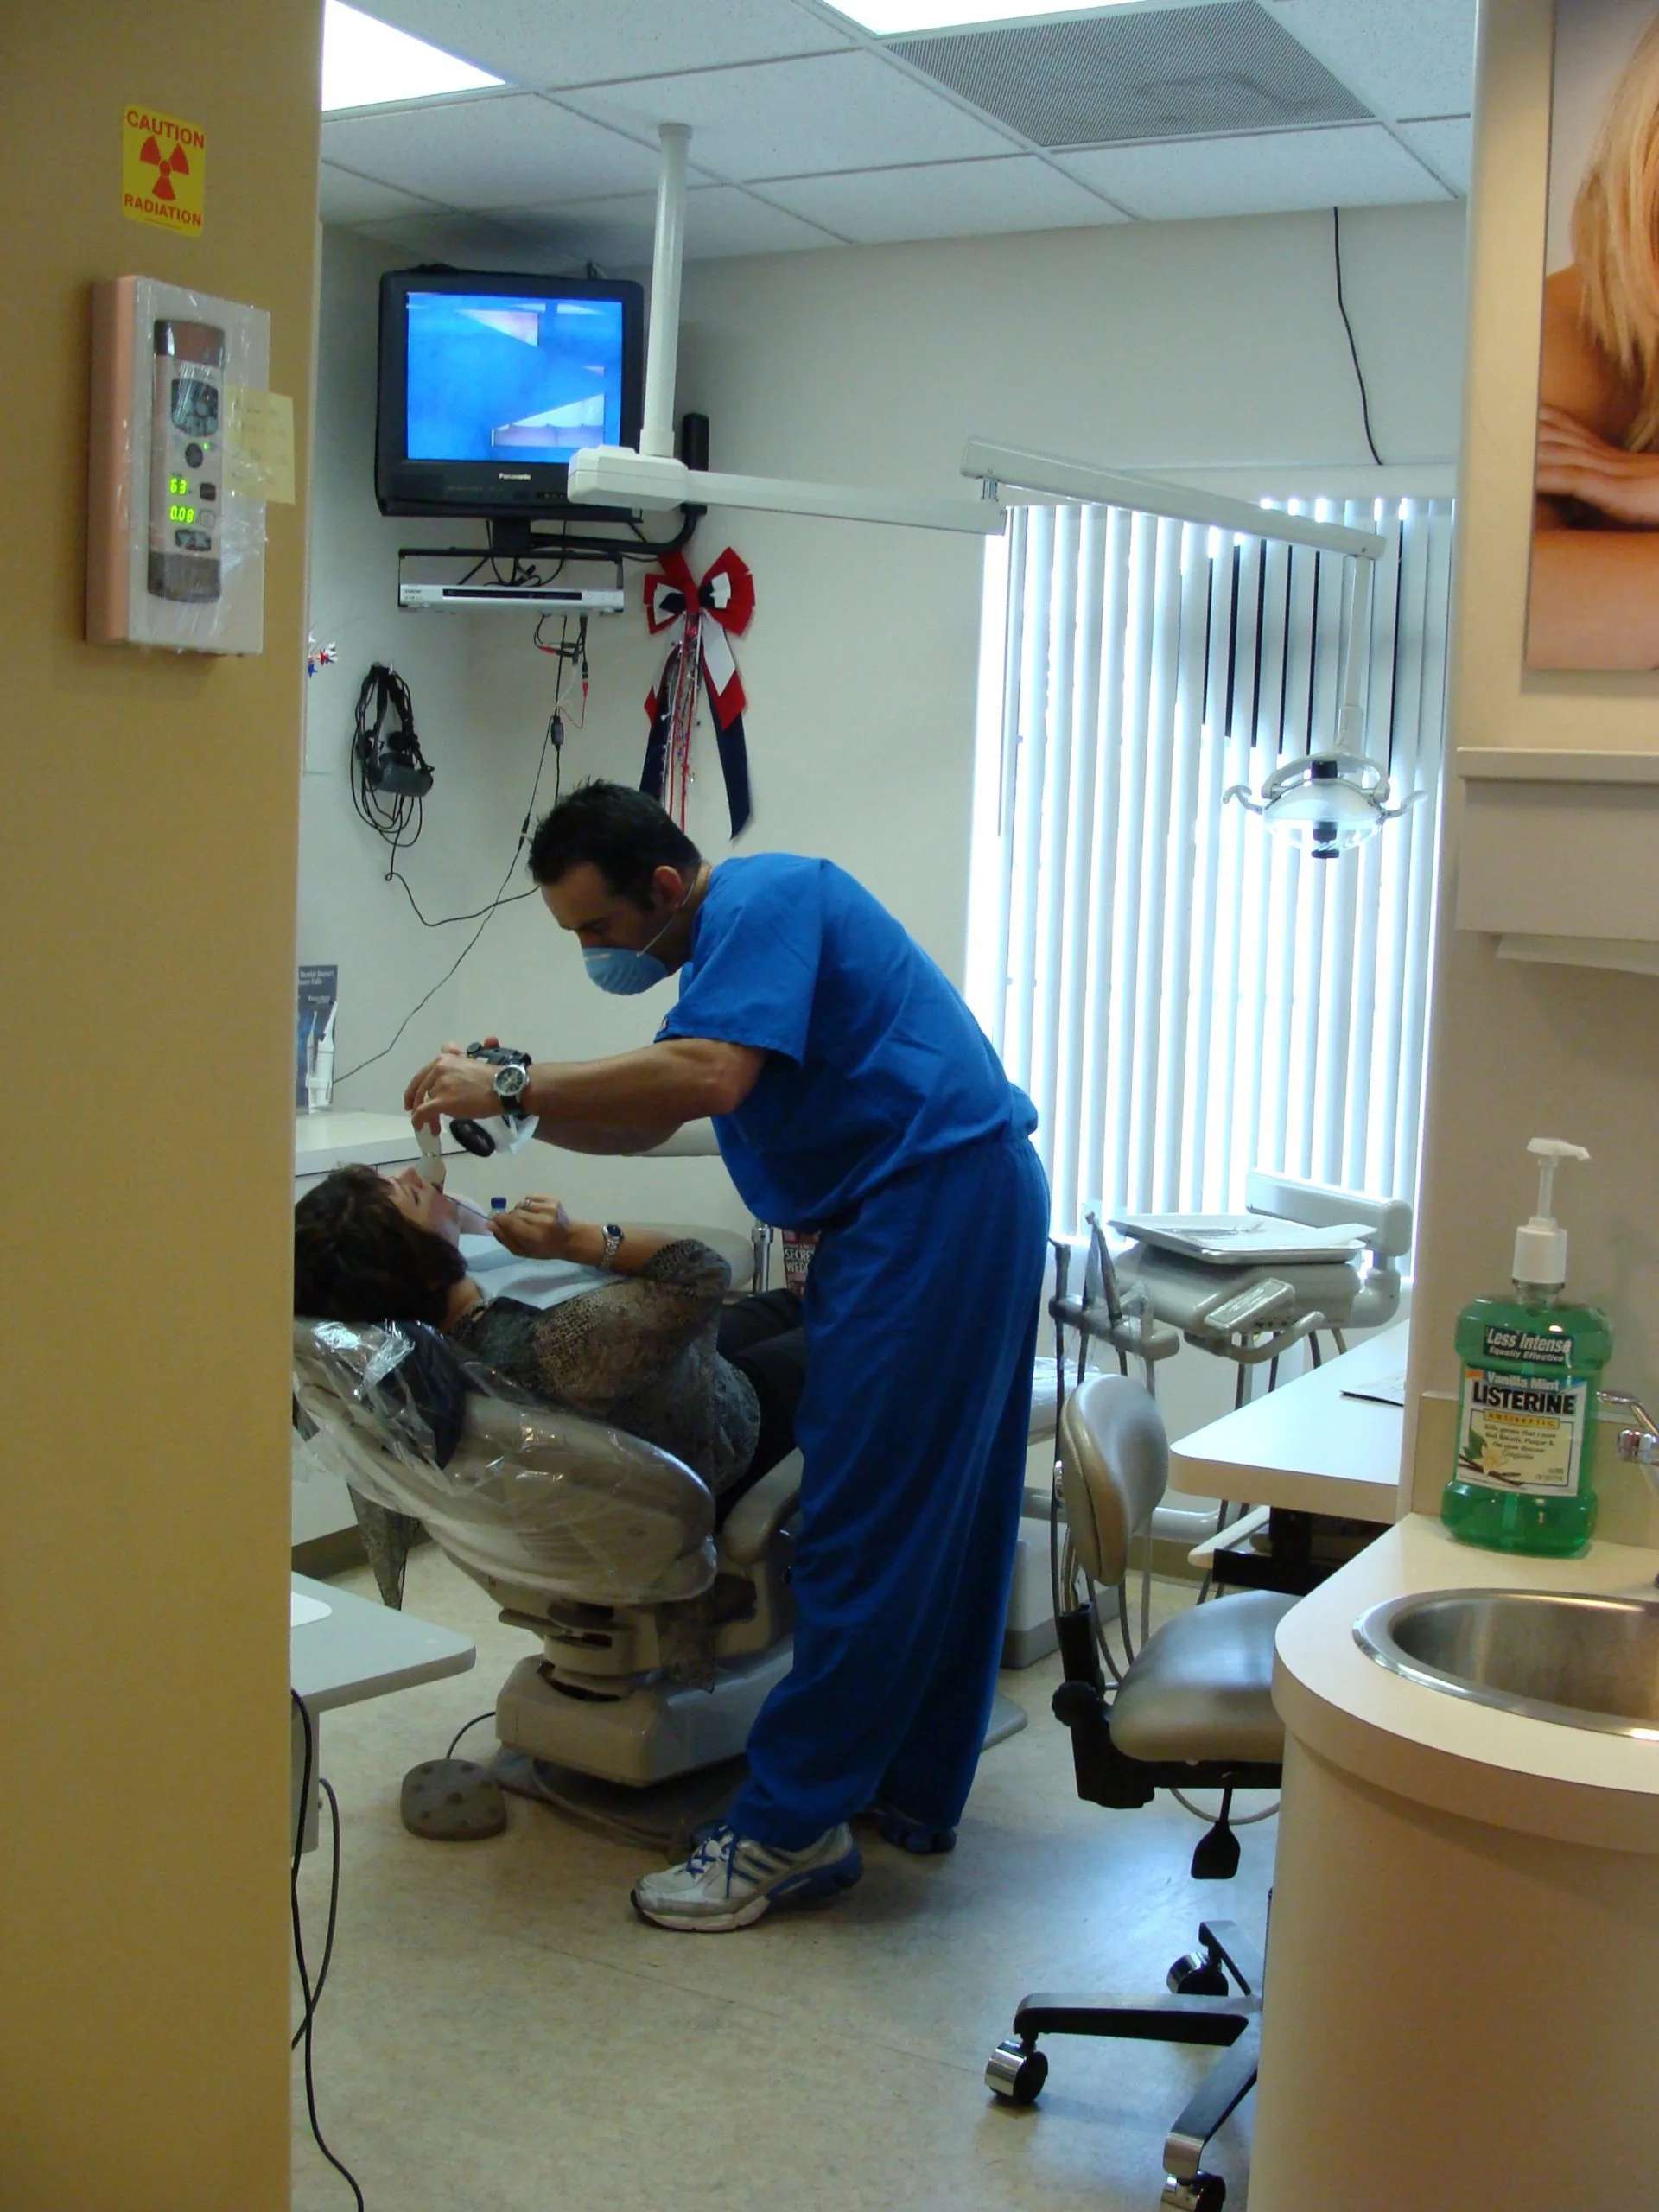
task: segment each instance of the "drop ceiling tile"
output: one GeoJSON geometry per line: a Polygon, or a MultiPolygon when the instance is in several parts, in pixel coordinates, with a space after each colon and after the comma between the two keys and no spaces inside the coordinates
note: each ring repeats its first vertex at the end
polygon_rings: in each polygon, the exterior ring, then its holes
{"type": "Polygon", "coordinates": [[[431,204],[417,196],[323,162],[320,170],[320,218],[326,223],[351,224],[392,218],[400,214],[426,213],[431,204]]]}
{"type": "Polygon", "coordinates": [[[1416,115],[1437,117],[1467,112],[1472,106],[1476,0],[1275,0],[1274,15],[1316,57],[1366,100],[1375,112],[1391,118],[1416,115]]]}
{"type": "Polygon", "coordinates": [[[512,94],[453,100],[323,120],[323,156],[355,173],[461,209],[500,208],[655,188],[656,152],[531,94],[512,94]]]}
{"type": "Polygon", "coordinates": [[[1382,205],[1444,200],[1450,197],[1428,172],[1379,126],[1367,125],[1202,141],[1185,141],[1066,154],[1064,165],[1135,216],[1150,219],[1232,216],[1344,206],[1382,205]]]}
{"type": "Polygon", "coordinates": [[[459,267],[518,270],[531,274],[575,273],[581,268],[581,259],[517,228],[485,217],[441,213],[406,216],[354,226],[358,235],[379,238],[403,250],[413,260],[442,260],[459,267]]]}
{"type": "Polygon", "coordinates": [[[522,86],[550,89],[830,51],[852,43],[850,37],[792,0],[372,0],[368,11],[522,86]]]}
{"type": "MultiPolygon", "coordinates": [[[[738,255],[779,252],[842,243],[830,232],[734,187],[693,188],[688,194],[685,251],[688,259],[712,259],[738,255]]],[[[632,194],[539,210],[512,212],[512,225],[548,243],[569,259],[594,261],[610,270],[645,267],[652,258],[655,211],[654,194],[632,194]]]]}
{"type": "Polygon", "coordinates": [[[1093,194],[1033,156],[1017,156],[770,181],[762,188],[767,198],[856,242],[869,243],[1008,232],[1124,221],[1126,218],[1093,194]]]}
{"type": "Polygon", "coordinates": [[[1472,152],[1472,118],[1465,116],[1396,124],[1396,135],[1421,156],[1446,183],[1466,198],[1470,188],[1472,152]]]}
{"type": "Polygon", "coordinates": [[[908,78],[873,52],[856,52],[647,80],[569,95],[563,104],[652,142],[659,121],[680,121],[692,126],[691,160],[731,182],[1007,153],[1008,137],[908,78]]]}

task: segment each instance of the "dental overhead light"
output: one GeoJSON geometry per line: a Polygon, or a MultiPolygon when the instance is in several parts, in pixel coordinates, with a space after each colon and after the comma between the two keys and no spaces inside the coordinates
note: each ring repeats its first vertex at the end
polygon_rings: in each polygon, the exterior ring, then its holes
{"type": "Polygon", "coordinates": [[[1122,3],[1122,0],[1046,0],[1039,6],[1020,6],[1016,0],[831,0],[837,11],[871,32],[886,35],[1017,22],[1122,3]]]}
{"type": "Polygon", "coordinates": [[[1400,818],[1421,794],[1415,791],[1396,805],[1389,773],[1363,753],[1364,714],[1361,696],[1360,639],[1369,630],[1375,559],[1363,556],[1357,562],[1345,645],[1346,672],[1335,747],[1287,760],[1265,778],[1258,798],[1243,784],[1229,787],[1223,801],[1236,800],[1262,818],[1264,826],[1316,860],[1336,860],[1365,841],[1389,820],[1400,818]]]}
{"type": "Polygon", "coordinates": [[[497,86],[504,81],[417,38],[336,0],[326,0],[321,105],[324,112],[424,99],[448,93],[497,86]]]}

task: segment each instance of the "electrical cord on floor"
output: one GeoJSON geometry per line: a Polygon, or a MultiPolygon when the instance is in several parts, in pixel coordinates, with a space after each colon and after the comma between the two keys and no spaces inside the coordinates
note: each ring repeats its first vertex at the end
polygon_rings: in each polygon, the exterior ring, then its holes
{"type": "Polygon", "coordinates": [[[453,1759],[457,1746],[464,1736],[480,1723],[496,1718],[494,1707],[475,1716],[462,1726],[452,1739],[445,1756],[453,1759]]]}
{"type": "Polygon", "coordinates": [[[303,1744],[302,1781],[290,1868],[290,1908],[295,1955],[303,2001],[302,2018],[294,2042],[303,2046],[303,2070],[308,2120],[314,2139],[327,2163],[340,2173],[352,2190],[356,2212],[365,2212],[365,2196],[354,2176],[330,2148],[322,2133],[317,2107],[314,2068],[314,2040],[316,2008],[331,1961],[339,1896],[340,1865],[340,1829],[338,1802],[326,1780],[320,1784],[329,1798],[333,1821],[332,1877],[327,1932],[321,1972],[314,1987],[308,1967],[299,1896],[299,1875],[302,1858],[306,1822],[315,1769],[315,1738],[309,1710],[297,1693],[290,1690],[291,1701],[301,1719],[303,1744]]]}
{"type": "Polygon", "coordinates": [[[1369,404],[1369,395],[1357,351],[1355,335],[1345,302],[1343,277],[1340,221],[1340,208],[1333,207],[1333,238],[1337,299],[1346,335],[1360,397],[1366,440],[1374,462],[1380,467],[1384,465],[1373,435],[1369,404]]]}

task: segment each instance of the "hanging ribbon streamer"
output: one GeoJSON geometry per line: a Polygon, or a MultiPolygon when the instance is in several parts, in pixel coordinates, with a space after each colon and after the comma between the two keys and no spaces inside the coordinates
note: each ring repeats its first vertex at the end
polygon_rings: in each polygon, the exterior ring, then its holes
{"type": "Polygon", "coordinates": [[[753,818],[743,713],[746,701],[730,639],[746,631],[756,604],[753,575],[747,564],[728,546],[698,582],[682,554],[670,554],[645,580],[647,625],[653,634],[679,626],[658,679],[645,703],[651,727],[640,789],[658,800],[683,828],[691,774],[691,742],[700,687],[709,696],[734,840],[753,818]]]}

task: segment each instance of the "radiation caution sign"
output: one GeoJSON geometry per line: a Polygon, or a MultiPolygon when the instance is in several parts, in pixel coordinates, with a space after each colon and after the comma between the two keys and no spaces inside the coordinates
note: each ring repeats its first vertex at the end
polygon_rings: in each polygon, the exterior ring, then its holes
{"type": "Polygon", "coordinates": [[[200,233],[204,221],[207,144],[205,130],[136,104],[124,111],[122,197],[123,211],[130,219],[188,234],[200,233]]]}

